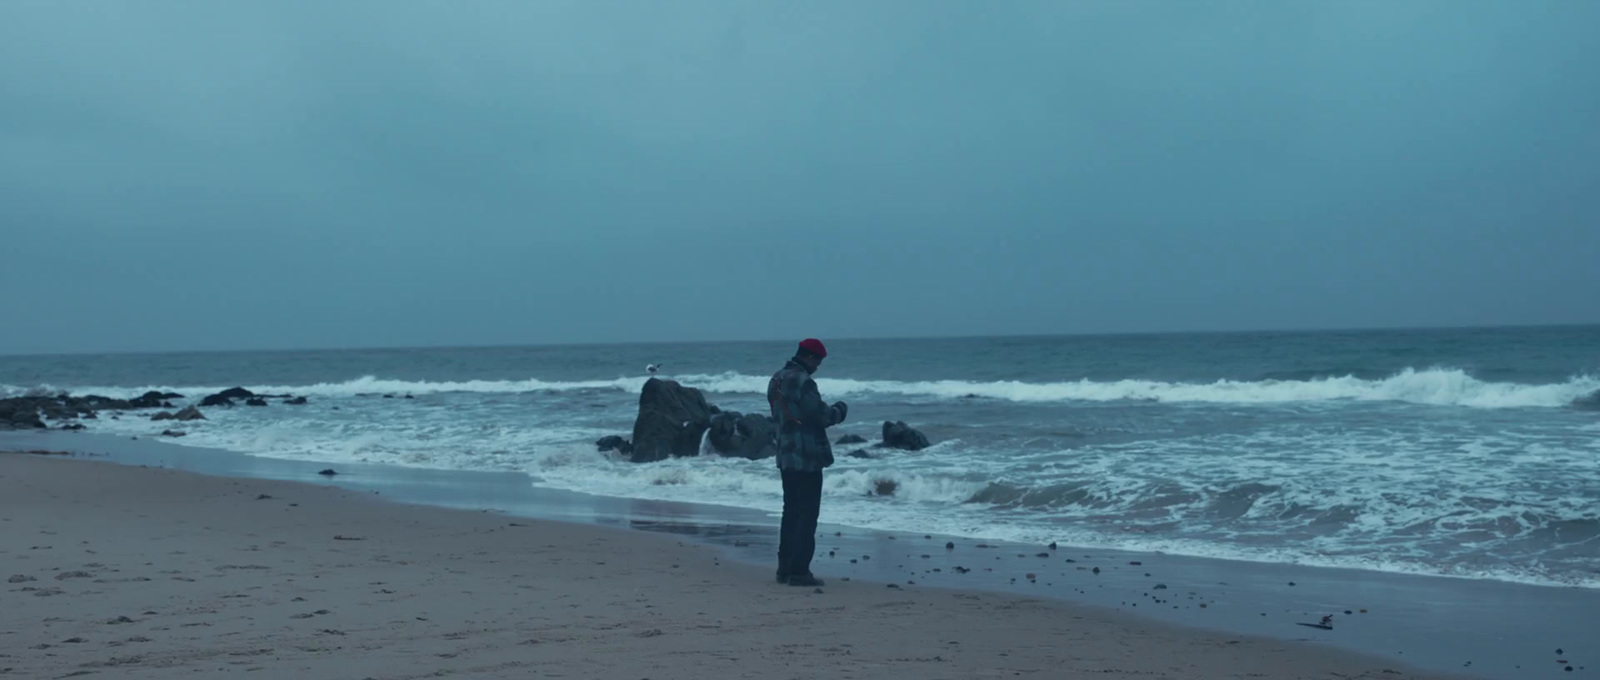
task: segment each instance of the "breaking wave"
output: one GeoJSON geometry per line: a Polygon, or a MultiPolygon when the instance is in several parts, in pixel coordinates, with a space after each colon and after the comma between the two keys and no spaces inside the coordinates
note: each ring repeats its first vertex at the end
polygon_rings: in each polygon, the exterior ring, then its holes
{"type": "MultiPolygon", "coordinates": [[[[1015,402],[1116,401],[1145,401],[1173,403],[1265,404],[1337,401],[1388,401],[1430,405],[1495,408],[1562,407],[1589,404],[1600,392],[1600,377],[1584,375],[1554,384],[1526,384],[1482,381],[1458,369],[1436,368],[1424,370],[1408,369],[1389,377],[1374,380],[1345,376],[1301,380],[1219,381],[1195,383],[1142,380],[1046,382],[1001,381],[985,382],[955,380],[919,381],[860,380],[845,378],[818,378],[821,390],[830,395],[879,395],[920,399],[982,398],[1015,402]]],[[[258,392],[334,397],[370,394],[498,393],[563,392],[590,390],[639,392],[645,379],[637,377],[582,381],[490,380],[439,382],[395,380],[368,376],[349,381],[308,385],[246,386],[258,392]]],[[[768,378],[731,372],[722,374],[673,376],[680,382],[713,393],[764,393],[768,378]]],[[[228,386],[148,386],[137,388],[73,388],[73,393],[136,394],[148,389],[203,393],[221,390],[228,386]]],[[[0,394],[49,391],[48,386],[27,388],[0,385],[0,394]]]]}

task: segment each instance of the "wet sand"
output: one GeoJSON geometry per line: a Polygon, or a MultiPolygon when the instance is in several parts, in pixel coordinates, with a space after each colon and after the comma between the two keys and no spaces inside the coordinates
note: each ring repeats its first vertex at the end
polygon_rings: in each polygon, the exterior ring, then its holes
{"type": "Polygon", "coordinates": [[[1304,643],[1201,630],[1050,598],[834,578],[820,592],[774,584],[768,569],[729,558],[728,552],[670,535],[390,502],[382,494],[323,485],[207,476],[174,470],[17,454],[0,456],[0,577],[7,577],[0,631],[0,675],[47,678],[94,674],[116,677],[166,677],[253,672],[260,677],[349,678],[485,677],[678,678],[979,678],[992,677],[1311,678],[1432,678],[1387,660],[1304,643]]]}

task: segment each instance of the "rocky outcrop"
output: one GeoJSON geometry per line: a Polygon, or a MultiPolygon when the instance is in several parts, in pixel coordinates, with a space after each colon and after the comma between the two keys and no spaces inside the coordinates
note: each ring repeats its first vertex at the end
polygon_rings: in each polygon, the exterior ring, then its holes
{"type": "Polygon", "coordinates": [[[775,456],[777,452],[776,445],[776,425],[769,416],[758,414],[741,414],[737,412],[723,412],[712,417],[709,429],[708,440],[714,452],[722,455],[756,460],[775,456]]]}
{"type": "Polygon", "coordinates": [[[858,435],[852,434],[843,436],[835,442],[837,445],[866,444],[868,440],[858,435]]]}
{"type": "Polygon", "coordinates": [[[307,398],[302,396],[303,397],[296,397],[288,399],[283,402],[286,405],[306,405],[308,402],[307,398]]]}
{"type": "MultiPolygon", "coordinates": [[[[633,428],[631,441],[620,436],[609,436],[596,441],[596,448],[601,451],[619,451],[632,462],[644,463],[679,457],[701,455],[703,440],[711,454],[755,460],[772,457],[777,454],[776,425],[768,415],[759,413],[724,412],[708,402],[699,390],[686,387],[674,381],[650,378],[644,385],[639,398],[639,411],[633,428]]],[[[902,422],[884,422],[884,442],[874,445],[879,448],[889,447],[915,451],[929,446],[928,438],[902,422]]],[[[870,460],[879,457],[864,450],[856,450],[846,456],[870,460]]],[[[863,437],[851,435],[840,439],[839,444],[867,443],[863,437]]]]}
{"type": "Polygon", "coordinates": [[[230,399],[247,399],[258,396],[249,390],[241,387],[234,387],[222,391],[216,394],[219,396],[230,399]]]}
{"type": "Polygon", "coordinates": [[[94,418],[98,410],[129,410],[160,406],[162,393],[151,393],[132,400],[114,399],[98,395],[89,395],[77,397],[66,394],[47,396],[35,393],[29,396],[0,399],[0,422],[7,423],[5,427],[10,428],[13,414],[23,412],[45,420],[67,420],[77,418],[94,418]]]}
{"type": "Polygon", "coordinates": [[[902,421],[893,422],[885,421],[883,425],[883,441],[876,446],[883,448],[892,448],[913,451],[918,451],[930,447],[930,442],[924,434],[912,428],[902,421]]]}
{"type": "Polygon", "coordinates": [[[267,400],[260,398],[248,398],[245,403],[247,406],[260,407],[264,407],[268,405],[267,400]]]}
{"type": "Polygon", "coordinates": [[[616,451],[624,455],[628,455],[632,453],[633,447],[630,441],[620,436],[612,435],[597,440],[596,445],[598,451],[603,452],[616,451]]]}
{"type": "Polygon", "coordinates": [[[149,391],[142,395],[133,399],[127,400],[131,408],[160,408],[165,400],[164,393],[157,391],[149,391]]]}
{"type": "Polygon", "coordinates": [[[17,430],[46,429],[46,425],[40,417],[37,409],[27,408],[16,408],[10,411],[0,412],[0,429],[17,430]]]}
{"type": "Polygon", "coordinates": [[[221,394],[213,394],[203,398],[199,405],[203,407],[229,407],[234,406],[233,400],[221,394]]]}
{"type": "Polygon", "coordinates": [[[685,387],[674,381],[650,378],[641,390],[639,410],[632,433],[633,449],[629,458],[634,462],[652,462],[672,457],[698,455],[701,438],[710,426],[713,410],[699,390],[685,387]]]}

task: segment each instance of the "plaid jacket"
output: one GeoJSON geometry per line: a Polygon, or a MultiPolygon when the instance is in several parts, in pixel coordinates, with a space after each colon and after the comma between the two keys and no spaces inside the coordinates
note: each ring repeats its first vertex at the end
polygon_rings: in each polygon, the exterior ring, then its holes
{"type": "Polygon", "coordinates": [[[815,472],[832,465],[834,460],[826,429],[841,422],[844,415],[840,410],[823,402],[816,384],[806,369],[792,359],[769,380],[767,395],[773,418],[777,426],[777,466],[783,470],[815,472]]]}

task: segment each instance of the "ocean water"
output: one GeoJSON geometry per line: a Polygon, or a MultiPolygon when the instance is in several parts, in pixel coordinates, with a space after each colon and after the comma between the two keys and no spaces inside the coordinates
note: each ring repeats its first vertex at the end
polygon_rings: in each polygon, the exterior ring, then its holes
{"type": "MultiPolygon", "coordinates": [[[[866,528],[1523,582],[1600,588],[1600,326],[1563,328],[830,341],[831,356],[817,376],[824,398],[850,401],[852,420],[834,431],[876,440],[883,420],[905,420],[936,442],[921,452],[877,451],[879,459],[840,458],[827,475],[822,521],[866,528]],[[880,479],[897,482],[892,497],[873,494],[880,479]]],[[[630,432],[646,363],[663,363],[663,375],[701,389],[724,410],[763,411],[766,379],[792,351],[791,343],[707,343],[703,344],[0,357],[0,394],[50,389],[128,397],[152,388],[182,392],[193,400],[230,386],[309,397],[309,405],[206,409],[209,420],[181,425],[190,435],[174,443],[330,463],[361,461],[429,468],[524,471],[536,485],[614,496],[706,503],[778,511],[782,496],[772,462],[703,457],[636,465],[594,450],[595,438],[630,432]]],[[[149,436],[171,425],[136,416],[87,422],[94,431],[149,436]]]]}

